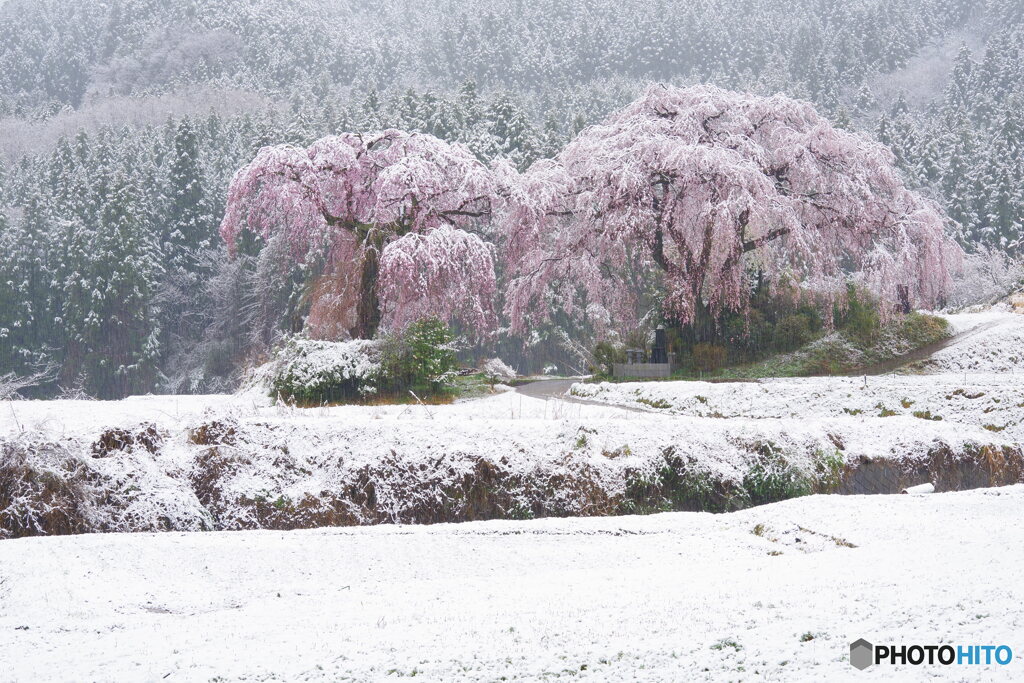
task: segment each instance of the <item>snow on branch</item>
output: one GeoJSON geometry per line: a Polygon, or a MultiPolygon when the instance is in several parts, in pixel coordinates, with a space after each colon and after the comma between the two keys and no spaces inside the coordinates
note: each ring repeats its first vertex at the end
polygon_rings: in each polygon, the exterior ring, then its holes
{"type": "MultiPolygon", "coordinates": [[[[232,250],[244,229],[266,238],[274,234],[285,234],[294,259],[302,261],[322,249],[328,253],[331,305],[317,308],[318,316],[330,315],[339,320],[352,320],[351,336],[371,336],[378,325],[401,327],[425,312],[456,319],[483,334],[493,326],[492,302],[496,289],[493,259],[489,246],[471,232],[479,222],[489,218],[499,197],[497,177],[465,148],[428,135],[389,130],[370,135],[346,134],[323,138],[305,150],[286,145],[263,148],[252,162],[237,172],[231,183],[221,234],[232,250]]],[[[318,320],[318,325],[329,327],[328,321],[318,320]]]]}
{"type": "Polygon", "coordinates": [[[634,315],[637,303],[631,276],[659,278],[664,284],[666,312],[686,324],[702,309],[714,315],[748,306],[751,273],[763,273],[771,284],[788,278],[829,297],[841,291],[847,278],[859,281],[889,302],[896,302],[903,286],[917,306],[935,307],[950,289],[950,271],[958,266],[962,252],[945,233],[945,219],[937,208],[902,185],[889,150],[863,136],[836,129],[809,105],[780,95],[765,98],[704,86],[685,88],[652,86],[645,95],[601,124],[586,129],[553,160],[533,165],[512,195],[506,221],[510,282],[506,310],[516,330],[545,321],[554,307],[580,317],[594,310],[613,313],[620,321],[634,315]]]}
{"type": "Polygon", "coordinates": [[[27,375],[18,375],[12,372],[0,376],[0,400],[13,400],[22,398],[20,392],[26,389],[40,385],[52,380],[55,375],[55,368],[47,367],[27,375]]]}

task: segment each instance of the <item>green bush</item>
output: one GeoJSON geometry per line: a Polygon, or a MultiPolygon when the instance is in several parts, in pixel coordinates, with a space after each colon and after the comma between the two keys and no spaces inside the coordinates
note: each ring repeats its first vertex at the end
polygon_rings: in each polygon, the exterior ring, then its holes
{"type": "Polygon", "coordinates": [[[813,490],[813,484],[809,476],[787,460],[783,451],[772,443],[763,443],[755,450],[757,457],[743,478],[743,487],[748,492],[750,505],[760,505],[811,494],[813,490]]]}
{"type": "Polygon", "coordinates": [[[748,306],[742,311],[724,311],[717,319],[700,324],[692,323],[681,327],[682,339],[692,345],[703,342],[726,347],[728,363],[732,364],[753,362],[779,351],[791,351],[804,345],[819,336],[824,326],[820,307],[821,301],[791,283],[784,281],[770,289],[766,280],[760,279],[751,295],[748,306]]]}
{"type": "Polygon", "coordinates": [[[424,317],[399,333],[387,333],[378,339],[381,355],[379,385],[382,393],[405,394],[411,389],[420,393],[444,393],[451,390],[455,383],[457,367],[455,337],[444,322],[436,317],[424,317]]]}
{"type": "Polygon", "coordinates": [[[912,312],[904,317],[902,322],[901,337],[906,340],[915,348],[940,341],[950,336],[950,325],[944,318],[912,312]]]}
{"type": "Polygon", "coordinates": [[[858,365],[850,350],[840,339],[826,339],[810,348],[810,352],[801,365],[799,374],[809,376],[839,375],[850,371],[858,365]]]}
{"type": "Polygon", "coordinates": [[[411,388],[440,394],[453,386],[457,368],[455,338],[446,323],[435,316],[419,320],[408,327],[403,334],[404,345],[407,349],[406,361],[411,388]]]}
{"type": "Polygon", "coordinates": [[[747,506],[745,493],[716,474],[697,468],[692,461],[684,459],[668,451],[662,466],[654,471],[627,470],[625,493],[620,511],[625,514],[648,514],[673,510],[720,512],[740,509],[747,506]]]}
{"type": "Polygon", "coordinates": [[[806,315],[796,313],[787,315],[781,318],[775,327],[774,339],[776,348],[783,351],[789,351],[800,347],[813,339],[813,334],[811,328],[811,322],[806,315]]]}
{"type": "Polygon", "coordinates": [[[855,285],[849,284],[847,291],[847,309],[841,316],[841,327],[848,335],[863,343],[871,343],[876,340],[880,329],[880,317],[877,303],[867,293],[857,289],[855,285]]]}
{"type": "Polygon", "coordinates": [[[410,325],[402,332],[382,335],[378,341],[381,351],[381,370],[379,379],[381,391],[390,394],[406,394],[410,389],[423,394],[441,394],[449,392],[453,387],[457,368],[454,336],[444,322],[435,317],[422,319],[410,325]]]}
{"type": "Polygon", "coordinates": [[[713,372],[724,366],[728,355],[727,349],[723,346],[705,343],[699,343],[694,346],[691,353],[694,369],[704,372],[713,372]]]}
{"type": "Polygon", "coordinates": [[[828,452],[817,451],[814,458],[815,491],[822,493],[832,493],[839,489],[841,484],[845,467],[845,459],[840,451],[833,450],[828,452]]]}
{"type": "Polygon", "coordinates": [[[744,315],[733,312],[725,313],[721,324],[722,334],[731,356],[741,357],[749,359],[757,358],[773,347],[775,330],[772,322],[763,311],[753,307],[744,315]]]}
{"type": "Polygon", "coordinates": [[[609,341],[602,341],[596,344],[593,352],[594,362],[592,369],[593,374],[600,376],[609,376],[612,374],[613,364],[626,362],[626,355],[625,348],[620,344],[616,344],[609,341]]]}

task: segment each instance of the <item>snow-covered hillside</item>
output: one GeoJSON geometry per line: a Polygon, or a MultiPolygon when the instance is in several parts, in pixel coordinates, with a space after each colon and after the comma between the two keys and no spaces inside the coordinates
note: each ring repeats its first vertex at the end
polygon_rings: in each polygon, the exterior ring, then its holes
{"type": "Polygon", "coordinates": [[[934,353],[931,358],[917,365],[916,369],[929,373],[957,372],[962,373],[994,373],[1019,377],[1024,383],[1024,307],[1016,313],[1008,305],[1004,304],[987,311],[946,316],[959,337],[950,346],[934,353]]]}
{"type": "MultiPolygon", "coordinates": [[[[554,679],[676,681],[724,680],[839,681],[855,673],[848,662],[849,642],[862,637],[877,643],[1018,643],[1024,586],[1017,578],[1024,563],[1024,526],[1014,523],[1024,502],[1024,486],[927,496],[814,496],[726,515],[674,513],[653,516],[279,532],[260,531],[199,534],[111,534],[4,541],[0,553],[0,680],[286,680],[291,681],[388,680],[410,676],[429,681],[554,679]]],[[[873,667],[872,680],[907,680],[907,676],[964,675],[998,681],[1020,678],[1020,662],[1003,667],[873,667]]]]}
{"type": "Polygon", "coordinates": [[[1010,475],[1019,468],[1022,403],[1016,384],[987,385],[979,398],[975,385],[959,382],[909,384],[894,378],[870,378],[866,390],[858,380],[829,379],[743,384],[659,383],[637,385],[636,391],[688,393],[685,405],[701,410],[679,415],[533,398],[510,392],[450,406],[346,406],[311,410],[273,406],[263,397],[142,397],[114,402],[56,401],[8,402],[0,413],[0,432],[5,442],[0,472],[11,484],[0,498],[0,534],[317,527],[388,522],[432,522],[573,515],[609,515],[643,509],[729,509],[762,502],[760,480],[771,479],[771,499],[832,488],[845,466],[878,459],[898,463],[906,478],[899,486],[921,483],[918,468],[933,460],[979,459],[988,447],[1011,458],[1010,475]],[[912,416],[917,409],[931,410],[936,420],[912,416]],[[901,413],[882,418],[877,403],[901,413]]]}
{"type": "MultiPolygon", "coordinates": [[[[870,422],[884,441],[893,438],[880,421],[869,418],[915,418],[919,421],[951,422],[968,431],[983,429],[1019,439],[1024,430],[1024,316],[1002,310],[947,316],[956,334],[949,344],[901,374],[863,377],[822,377],[771,379],[754,382],[645,382],[576,384],[570,389],[573,396],[586,400],[677,415],[726,418],[802,418],[806,420],[854,416],[870,422]]],[[[914,426],[899,420],[902,429],[912,430],[914,426]]]]}

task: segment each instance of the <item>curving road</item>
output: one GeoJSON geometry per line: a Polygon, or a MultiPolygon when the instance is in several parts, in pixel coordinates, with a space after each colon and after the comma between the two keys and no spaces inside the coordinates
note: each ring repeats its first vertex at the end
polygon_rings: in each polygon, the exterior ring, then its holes
{"type": "Polygon", "coordinates": [[[578,404],[595,406],[639,413],[664,414],[660,411],[641,407],[617,405],[605,402],[578,398],[567,393],[573,384],[580,382],[580,379],[553,379],[549,380],[537,380],[520,385],[514,389],[523,396],[544,400],[555,399],[578,404]]]}
{"type": "Polygon", "coordinates": [[[574,400],[574,397],[569,396],[567,393],[571,386],[579,381],[578,379],[553,379],[549,380],[538,380],[522,384],[516,387],[516,391],[524,396],[541,399],[557,398],[567,400],[574,400]]]}

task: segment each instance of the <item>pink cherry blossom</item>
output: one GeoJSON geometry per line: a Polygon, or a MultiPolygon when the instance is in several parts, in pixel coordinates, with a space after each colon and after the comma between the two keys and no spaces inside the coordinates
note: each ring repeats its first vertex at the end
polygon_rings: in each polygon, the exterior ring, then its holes
{"type": "Polygon", "coordinates": [[[401,327],[425,314],[459,321],[480,335],[494,327],[493,299],[496,289],[492,250],[486,242],[469,232],[490,216],[498,195],[495,175],[461,146],[447,143],[432,136],[389,130],[371,135],[346,134],[322,138],[306,149],[285,145],[262,148],[253,161],[237,172],[231,183],[221,234],[232,250],[242,230],[249,230],[265,238],[283,232],[297,261],[319,252],[328,254],[328,271],[313,292],[325,299],[313,301],[310,322],[313,331],[336,337],[344,330],[355,336],[370,336],[379,324],[387,328],[401,327]]]}
{"type": "Polygon", "coordinates": [[[510,277],[505,308],[515,330],[545,321],[555,307],[601,328],[611,321],[626,322],[635,315],[642,282],[660,281],[666,313],[685,323],[693,320],[699,307],[716,316],[726,310],[743,311],[749,302],[751,277],[760,272],[773,284],[786,279],[827,298],[838,294],[852,277],[893,305],[900,287],[906,287],[914,304],[932,308],[950,288],[950,272],[963,254],[946,234],[944,218],[934,205],[904,187],[888,150],[862,136],[835,128],[808,104],[780,96],[758,97],[707,86],[680,88],[653,86],[639,99],[598,126],[587,128],[554,159],[535,163],[512,188],[505,220],[510,277]]]}

